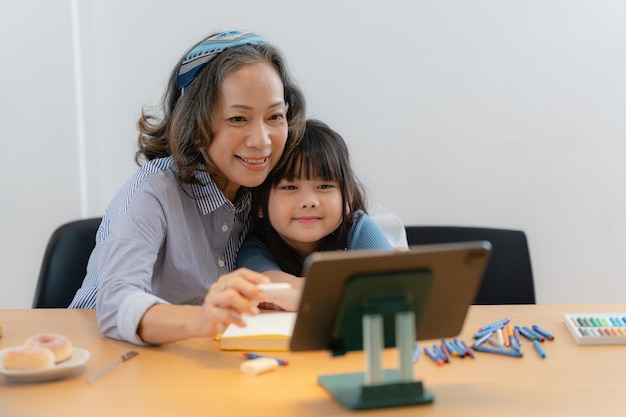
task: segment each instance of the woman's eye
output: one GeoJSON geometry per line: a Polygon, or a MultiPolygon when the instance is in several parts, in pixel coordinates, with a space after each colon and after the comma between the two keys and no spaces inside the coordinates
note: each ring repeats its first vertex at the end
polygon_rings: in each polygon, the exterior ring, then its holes
{"type": "Polygon", "coordinates": [[[233,116],[235,117],[230,117],[228,120],[229,122],[237,124],[245,122],[245,118],[242,116],[233,116]]]}
{"type": "Polygon", "coordinates": [[[285,120],[285,114],[283,113],[279,113],[275,114],[274,113],[271,117],[270,115],[270,120],[275,121],[281,121],[285,120]]]}

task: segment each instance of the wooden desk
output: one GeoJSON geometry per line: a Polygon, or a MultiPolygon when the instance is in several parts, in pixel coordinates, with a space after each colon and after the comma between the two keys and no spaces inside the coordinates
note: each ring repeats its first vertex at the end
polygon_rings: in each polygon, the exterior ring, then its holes
{"type": "MultiPolygon", "coordinates": [[[[472,306],[460,338],[468,342],[477,327],[508,316],[517,325],[538,324],[555,335],[556,341],[543,343],[548,358],[541,359],[527,342],[521,347],[525,357],[519,359],[478,352],[476,358],[454,359],[451,364],[437,366],[423,354],[415,367],[415,374],[435,396],[434,404],[352,412],[344,409],[317,382],[317,375],[362,371],[364,360],[361,352],[352,352],[344,357],[330,357],[327,352],[279,353],[291,363],[274,372],[255,377],[240,374],[241,353],[220,351],[216,342],[208,339],[196,339],[166,346],[142,348],[103,337],[96,326],[94,310],[0,310],[0,321],[5,333],[0,340],[0,349],[20,344],[30,335],[46,331],[58,332],[70,337],[75,346],[89,350],[91,357],[83,374],[52,382],[29,384],[9,384],[0,375],[0,417],[143,416],[307,416],[352,414],[402,416],[484,416],[623,415],[626,396],[626,345],[594,346],[577,346],[562,322],[562,313],[626,311],[625,305],[539,305],[535,306],[472,306]],[[126,351],[132,349],[141,351],[137,357],[119,366],[90,386],[85,379],[126,351]]],[[[396,349],[384,351],[384,366],[396,369],[396,349]]],[[[422,346],[434,342],[421,341],[422,346]]]]}

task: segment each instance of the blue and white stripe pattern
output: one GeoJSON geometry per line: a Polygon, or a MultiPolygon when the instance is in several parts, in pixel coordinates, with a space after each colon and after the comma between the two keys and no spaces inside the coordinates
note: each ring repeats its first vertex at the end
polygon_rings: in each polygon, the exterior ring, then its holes
{"type": "Polygon", "coordinates": [[[237,46],[246,45],[267,44],[268,42],[262,37],[253,33],[238,31],[224,32],[211,36],[193,48],[186,56],[179,70],[177,85],[181,96],[184,90],[193,80],[199,71],[218,54],[226,50],[237,46]]]}

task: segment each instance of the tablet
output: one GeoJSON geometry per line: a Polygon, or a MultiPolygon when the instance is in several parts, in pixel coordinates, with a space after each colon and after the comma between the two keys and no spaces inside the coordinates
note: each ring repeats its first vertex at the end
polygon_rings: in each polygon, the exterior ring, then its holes
{"type": "MultiPolygon", "coordinates": [[[[290,343],[290,351],[330,350],[335,354],[342,354],[351,350],[362,350],[362,315],[367,308],[365,299],[392,300],[405,296],[408,308],[414,311],[416,340],[423,340],[452,337],[460,334],[468,308],[474,300],[482,280],[491,252],[491,244],[486,241],[411,246],[408,251],[383,251],[359,250],[332,252],[316,252],[305,260],[304,274],[306,278],[290,343]]],[[[386,317],[384,324],[384,347],[395,346],[393,318],[386,317]]]]}

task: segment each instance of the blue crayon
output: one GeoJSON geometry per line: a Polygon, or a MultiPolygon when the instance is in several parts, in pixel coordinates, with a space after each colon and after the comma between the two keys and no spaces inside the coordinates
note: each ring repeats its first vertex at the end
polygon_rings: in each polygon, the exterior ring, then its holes
{"type": "Polygon", "coordinates": [[[545,341],[545,337],[537,332],[534,331],[528,327],[524,326],[523,329],[536,338],[534,339],[540,340],[538,341],[543,342],[545,341]]]}
{"type": "Polygon", "coordinates": [[[467,352],[465,348],[457,338],[456,338],[451,342],[453,347],[456,349],[459,354],[460,357],[462,358],[466,356],[467,352]]]}
{"type": "Polygon", "coordinates": [[[515,350],[518,351],[520,350],[520,347],[515,337],[513,336],[509,336],[509,339],[511,347],[515,350]]]}
{"type": "Polygon", "coordinates": [[[473,345],[480,345],[482,344],[490,338],[493,334],[493,332],[489,332],[476,341],[473,345]]]}
{"type": "Polygon", "coordinates": [[[546,356],[545,352],[540,345],[538,340],[536,339],[535,339],[531,342],[533,342],[533,345],[537,351],[541,358],[545,358],[546,356]]]}
{"type": "Polygon", "coordinates": [[[502,319],[497,321],[486,325],[478,329],[479,332],[487,329],[491,328],[492,330],[503,326],[511,320],[508,318],[504,318],[502,319]]]}
{"type": "Polygon", "coordinates": [[[554,336],[548,332],[537,325],[533,325],[532,328],[536,333],[538,333],[544,337],[549,340],[554,340],[554,336]]]}
{"type": "Polygon", "coordinates": [[[433,350],[435,354],[445,362],[445,363],[450,362],[449,357],[445,355],[443,351],[441,349],[436,343],[434,346],[433,344],[433,350]]]}
{"type": "Polygon", "coordinates": [[[476,350],[487,353],[492,353],[509,356],[521,358],[524,354],[520,351],[518,351],[509,349],[495,348],[482,345],[472,347],[476,350]]]}
{"type": "Polygon", "coordinates": [[[536,335],[527,331],[527,328],[523,328],[517,327],[521,335],[532,341],[532,340],[536,339],[536,335]]]}
{"type": "Polygon", "coordinates": [[[424,353],[430,358],[438,365],[443,365],[444,363],[443,358],[442,360],[439,356],[432,352],[431,353],[430,349],[427,347],[424,348],[424,353]]]}
{"type": "Polygon", "coordinates": [[[420,348],[419,344],[415,344],[414,347],[413,355],[412,359],[415,364],[419,358],[420,352],[420,348]]]}

